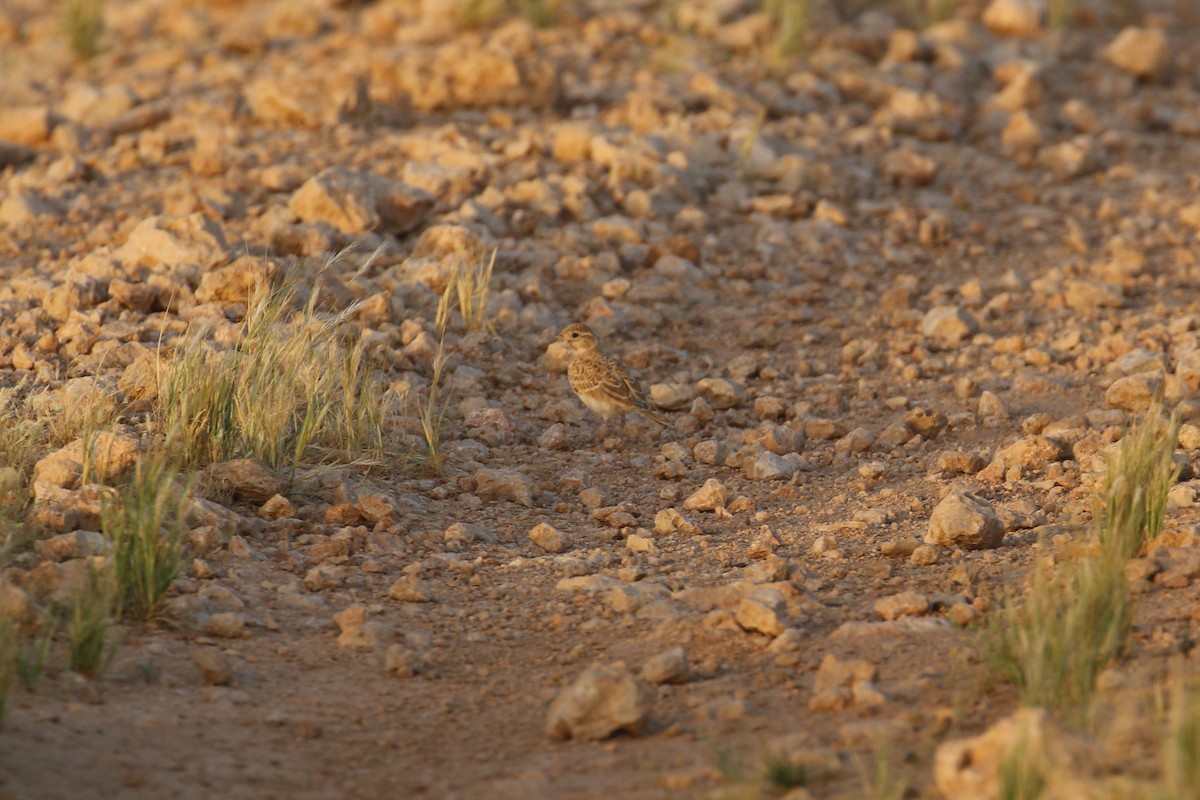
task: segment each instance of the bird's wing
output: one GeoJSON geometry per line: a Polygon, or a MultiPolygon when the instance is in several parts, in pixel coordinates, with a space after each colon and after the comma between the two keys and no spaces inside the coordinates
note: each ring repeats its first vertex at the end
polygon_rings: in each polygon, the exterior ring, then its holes
{"type": "Polygon", "coordinates": [[[623,365],[617,360],[610,358],[604,358],[604,368],[600,375],[599,388],[606,395],[615,401],[625,404],[639,405],[643,400],[639,388],[623,365]]]}

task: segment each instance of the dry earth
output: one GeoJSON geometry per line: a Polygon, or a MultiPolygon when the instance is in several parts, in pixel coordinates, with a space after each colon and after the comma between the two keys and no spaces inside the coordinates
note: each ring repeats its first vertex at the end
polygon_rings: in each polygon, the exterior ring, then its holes
{"type": "MultiPolygon", "coordinates": [[[[490,306],[495,334],[453,332],[443,474],[414,461],[413,420],[402,420],[388,464],[304,472],[274,500],[229,490],[194,516],[193,542],[217,531],[215,550],[196,553],[170,594],[174,624],[122,627],[116,661],[94,682],[54,666],[33,691],[14,688],[0,740],[0,798],[705,797],[731,789],[723,763],[784,751],[810,764],[812,797],[863,797],[876,755],[892,759],[915,796],[938,797],[932,756],[939,743],[981,731],[1017,708],[1016,694],[987,671],[974,628],[1023,577],[1038,552],[1079,536],[1106,448],[1158,389],[1189,419],[1200,414],[1200,201],[1200,29],[1191,5],[1081,2],[1060,31],[1019,2],[959,3],[951,19],[931,25],[902,3],[837,20],[818,12],[801,58],[770,60],[771,22],[751,2],[565,2],[558,24],[542,30],[515,14],[467,31],[454,22],[463,2],[266,2],[151,0],[107,3],[101,55],[79,64],[65,44],[59,5],[7,0],[0,12],[0,384],[70,414],[78,397],[115,396],[123,409],[113,431],[144,447],[153,431],[154,354],[202,322],[219,342],[235,340],[250,286],[272,273],[320,285],[331,309],[366,300],[349,325],[397,397],[429,385],[437,295],[455,258],[499,250],[490,306]],[[598,421],[570,394],[554,333],[573,319],[588,322],[672,412],[665,432],[633,417],[597,442],[598,421]],[[635,732],[588,742],[547,736],[550,702],[597,662],[630,688],[635,732]],[[927,538],[933,508],[955,488],[970,491],[1003,526],[975,543],[927,538]],[[358,248],[318,277],[319,265],[351,242],[358,248]]],[[[1166,549],[1144,560],[1133,640],[1107,684],[1161,669],[1195,640],[1197,483],[1174,491],[1166,549]]],[[[95,514],[79,486],[45,469],[29,519],[57,544],[19,552],[3,573],[8,589],[40,605],[77,579],[95,514]]],[[[1111,768],[1136,777],[1155,770],[1133,747],[1111,768]]],[[[1195,458],[1200,429],[1182,430],[1181,454],[1195,458]]],[[[957,519],[945,536],[970,536],[957,519]]]]}

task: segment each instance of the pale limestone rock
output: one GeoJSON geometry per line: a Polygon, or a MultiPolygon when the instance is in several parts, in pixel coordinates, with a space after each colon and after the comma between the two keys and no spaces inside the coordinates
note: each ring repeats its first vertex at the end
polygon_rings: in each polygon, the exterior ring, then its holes
{"type": "Polygon", "coordinates": [[[991,549],[999,546],[1004,536],[1003,524],[990,504],[981,498],[964,490],[955,490],[945,497],[934,510],[931,516],[928,531],[924,539],[925,543],[945,548],[980,549],[991,549]]]}
{"type": "Polygon", "coordinates": [[[547,734],[552,738],[591,741],[604,739],[619,731],[637,734],[643,730],[650,716],[654,695],[650,687],[637,679],[620,665],[597,665],[589,668],[555,698],[550,707],[546,727],[547,734]]]}
{"type": "Polygon", "coordinates": [[[540,523],[529,531],[529,538],[537,546],[549,553],[561,553],[568,547],[569,543],[567,538],[564,534],[548,523],[540,523]]]}
{"type": "Polygon", "coordinates": [[[1166,35],[1161,29],[1129,27],[1123,30],[1105,49],[1103,53],[1105,60],[1122,70],[1140,78],[1149,79],[1158,77],[1166,70],[1171,60],[1171,48],[1166,35]]]}

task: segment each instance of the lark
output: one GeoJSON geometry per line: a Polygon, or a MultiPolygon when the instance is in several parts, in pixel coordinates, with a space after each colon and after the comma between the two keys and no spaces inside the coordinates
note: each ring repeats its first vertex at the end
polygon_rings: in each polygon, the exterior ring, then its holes
{"type": "Polygon", "coordinates": [[[638,413],[662,427],[669,422],[648,400],[644,392],[618,360],[600,352],[596,335],[585,324],[575,323],[565,328],[558,337],[570,352],[568,376],[570,387],[588,408],[602,417],[605,425],[616,415],[632,412],[638,413]]]}

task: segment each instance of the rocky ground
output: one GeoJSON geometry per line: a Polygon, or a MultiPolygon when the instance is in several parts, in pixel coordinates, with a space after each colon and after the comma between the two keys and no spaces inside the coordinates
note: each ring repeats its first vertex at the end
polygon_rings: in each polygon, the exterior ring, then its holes
{"type": "MultiPolygon", "coordinates": [[[[753,2],[565,2],[549,28],[506,12],[464,28],[462,2],[135,1],[106,4],[100,55],[81,63],[69,50],[59,6],[8,0],[0,14],[0,385],[9,406],[49,429],[0,478],[32,500],[9,530],[38,534],[10,557],[1,582],[8,606],[30,614],[72,591],[90,557],[104,553],[96,488],[80,484],[77,417],[105,407],[112,483],[154,439],[157,370],[192,325],[209,324],[217,341],[235,341],[251,287],[281,277],[319,287],[330,311],[355,306],[345,336],[363,343],[401,413],[386,464],[303,470],[292,481],[251,462],[217,465],[229,481],[193,502],[188,565],[170,592],[168,623],[121,626],[115,661],[98,680],[78,679],[55,662],[35,689],[14,688],[0,736],[0,798],[701,797],[751,791],[758,764],[780,753],[807,767],[811,797],[869,797],[881,762],[901,777],[896,796],[974,797],[936,749],[982,731],[1018,709],[1016,693],[987,669],[976,629],[1038,557],[1082,535],[1106,449],[1158,392],[1188,420],[1200,415],[1200,36],[1191,4],[1076,2],[1059,28],[1032,1],[958,2],[943,21],[910,3],[868,4],[841,19],[817,3],[800,57],[777,55],[777,24],[753,2]],[[443,470],[422,463],[410,399],[427,393],[437,345],[434,310],[454,261],[495,251],[488,330],[451,328],[443,470]],[[584,320],[671,411],[667,431],[634,417],[607,430],[569,393],[557,329],[584,320]]],[[[1124,686],[1194,651],[1199,487],[1189,466],[1173,494],[1164,547],[1135,563],[1139,606],[1132,641],[1105,685],[1124,686]]],[[[1146,747],[1125,746],[1105,772],[1152,780],[1146,747]]],[[[1179,453],[1196,459],[1200,427],[1183,426],[1179,453]]]]}

